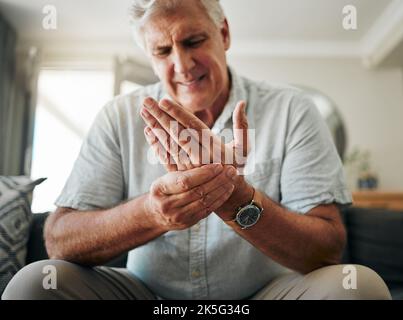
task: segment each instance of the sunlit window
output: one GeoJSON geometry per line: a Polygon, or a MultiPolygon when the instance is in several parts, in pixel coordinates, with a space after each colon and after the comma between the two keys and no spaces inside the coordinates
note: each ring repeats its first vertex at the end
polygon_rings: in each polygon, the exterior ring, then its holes
{"type": "Polygon", "coordinates": [[[55,70],[44,70],[40,72],[38,88],[38,100],[36,112],[32,167],[32,178],[48,177],[49,178],[34,190],[32,209],[35,213],[55,210],[54,202],[60,193],[70,173],[79,152],[82,142],[96,115],[100,110],[113,96],[113,71],[77,71],[55,70]]]}

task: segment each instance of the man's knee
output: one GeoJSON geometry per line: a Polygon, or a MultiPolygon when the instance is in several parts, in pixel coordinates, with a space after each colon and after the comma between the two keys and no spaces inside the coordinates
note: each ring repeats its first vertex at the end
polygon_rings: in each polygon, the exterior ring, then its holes
{"type": "Polygon", "coordinates": [[[69,282],[68,279],[73,277],[68,273],[72,274],[77,265],[61,260],[42,260],[29,264],[17,272],[8,284],[3,293],[2,298],[4,300],[20,300],[53,299],[57,299],[57,289],[60,284],[60,281],[69,282]]]}
{"type": "Polygon", "coordinates": [[[387,300],[391,299],[390,293],[385,283],[382,279],[376,272],[369,268],[361,265],[336,265],[318,269],[312,273],[313,277],[319,277],[319,283],[326,284],[323,288],[324,299],[335,300],[387,300]]]}

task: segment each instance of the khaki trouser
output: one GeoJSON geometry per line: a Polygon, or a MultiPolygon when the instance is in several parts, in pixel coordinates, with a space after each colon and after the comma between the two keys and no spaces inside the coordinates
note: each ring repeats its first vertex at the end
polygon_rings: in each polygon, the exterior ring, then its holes
{"type": "MultiPolygon", "coordinates": [[[[156,299],[155,295],[140,281],[123,268],[97,267],[91,268],[81,266],[61,260],[42,260],[26,266],[17,273],[9,283],[2,296],[2,300],[27,299],[32,300],[41,299],[106,299],[110,300],[119,299],[132,299],[143,300],[156,299]],[[57,271],[57,290],[44,289],[43,281],[46,274],[43,273],[44,266],[54,265],[57,271]]],[[[389,291],[383,280],[373,271],[365,266],[353,265],[357,273],[357,288],[346,289],[343,285],[343,280],[347,276],[343,271],[343,265],[335,265],[318,269],[308,274],[302,275],[294,272],[277,277],[250,299],[276,300],[283,299],[303,299],[307,300],[318,299],[336,300],[341,299],[391,299],[389,291]]]]}

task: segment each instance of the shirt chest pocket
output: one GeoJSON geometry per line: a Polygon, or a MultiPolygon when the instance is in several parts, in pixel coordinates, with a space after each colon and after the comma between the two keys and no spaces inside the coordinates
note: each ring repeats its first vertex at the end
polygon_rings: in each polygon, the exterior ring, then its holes
{"type": "Polygon", "coordinates": [[[281,159],[277,158],[261,161],[256,162],[252,168],[249,174],[245,176],[245,179],[254,187],[262,191],[273,200],[279,203],[280,199],[280,188],[281,166],[281,159]]]}

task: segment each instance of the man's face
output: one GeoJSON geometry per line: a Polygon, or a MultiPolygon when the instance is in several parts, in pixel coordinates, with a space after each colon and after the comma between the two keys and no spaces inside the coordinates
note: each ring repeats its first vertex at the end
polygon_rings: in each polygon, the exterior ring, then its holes
{"type": "Polygon", "coordinates": [[[154,71],[162,82],[169,95],[179,104],[193,112],[201,111],[225,102],[229,89],[225,51],[229,48],[230,43],[228,26],[225,21],[221,30],[211,21],[203,8],[195,1],[184,1],[183,7],[176,9],[170,14],[160,13],[150,18],[144,25],[144,38],[146,50],[150,58],[154,71]]]}

